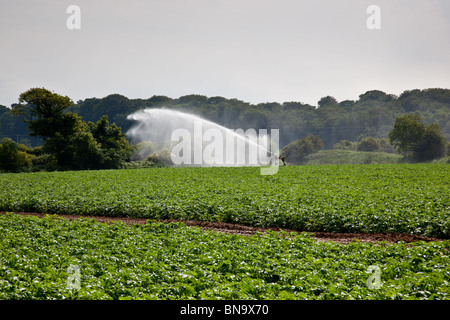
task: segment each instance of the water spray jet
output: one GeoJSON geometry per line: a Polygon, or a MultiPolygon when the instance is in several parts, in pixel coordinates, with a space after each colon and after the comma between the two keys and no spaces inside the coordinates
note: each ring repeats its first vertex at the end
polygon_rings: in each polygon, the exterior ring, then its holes
{"type": "Polygon", "coordinates": [[[270,136],[267,130],[259,130],[259,134],[253,129],[244,130],[240,129],[232,130],[196,115],[175,110],[160,108],[150,108],[139,111],[128,116],[127,119],[135,121],[135,125],[128,130],[127,135],[133,142],[148,141],[161,143],[172,152],[172,159],[176,164],[208,166],[213,165],[219,166],[272,165],[278,158],[278,129],[271,129],[270,136]]]}

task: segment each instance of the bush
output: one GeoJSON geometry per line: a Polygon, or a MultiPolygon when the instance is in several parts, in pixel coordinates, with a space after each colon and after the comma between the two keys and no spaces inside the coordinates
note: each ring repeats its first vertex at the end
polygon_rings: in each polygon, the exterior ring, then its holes
{"type": "Polygon", "coordinates": [[[427,126],[419,115],[413,114],[409,114],[402,117],[398,117],[395,122],[394,127],[389,134],[389,140],[397,149],[402,154],[407,158],[420,161],[427,161],[444,157],[446,153],[446,140],[439,125],[433,123],[427,126]]]}
{"type": "Polygon", "coordinates": [[[341,140],[333,146],[333,149],[338,150],[360,151],[369,152],[380,152],[391,153],[396,154],[395,149],[390,143],[388,138],[379,138],[367,137],[359,142],[354,142],[347,140],[341,140]]]}
{"type": "Polygon", "coordinates": [[[396,154],[395,149],[390,143],[388,138],[379,138],[378,141],[380,145],[380,151],[388,153],[391,153],[396,154]]]}
{"type": "Polygon", "coordinates": [[[359,142],[357,146],[357,151],[376,152],[381,150],[381,147],[378,141],[375,139],[371,137],[367,137],[359,142]]]}
{"type": "Polygon", "coordinates": [[[351,141],[347,140],[341,140],[333,146],[333,149],[340,150],[347,150],[356,151],[357,145],[357,144],[351,141]]]}
{"type": "Polygon", "coordinates": [[[137,161],[144,160],[150,155],[156,152],[164,149],[167,144],[164,142],[144,141],[142,141],[134,145],[134,149],[133,153],[131,157],[131,161],[137,161]]]}
{"type": "Polygon", "coordinates": [[[415,151],[416,157],[419,161],[424,161],[436,159],[444,157],[446,154],[446,140],[442,133],[442,129],[436,124],[431,124],[427,126],[424,134],[415,151]]]}
{"type": "Polygon", "coordinates": [[[171,153],[166,147],[165,149],[155,152],[147,157],[146,160],[152,162],[156,164],[165,166],[168,165],[173,165],[174,163],[172,162],[171,153]]]}
{"type": "Polygon", "coordinates": [[[2,138],[0,146],[0,170],[8,172],[16,172],[22,170],[22,169],[31,167],[33,156],[24,151],[25,146],[21,146],[19,150],[19,145],[9,138],[2,138]]]}
{"type": "Polygon", "coordinates": [[[315,153],[323,148],[324,144],[322,140],[321,140],[319,136],[310,135],[302,139],[293,142],[286,146],[282,149],[280,154],[286,157],[288,161],[294,164],[298,164],[302,163],[307,156],[315,153]]]}

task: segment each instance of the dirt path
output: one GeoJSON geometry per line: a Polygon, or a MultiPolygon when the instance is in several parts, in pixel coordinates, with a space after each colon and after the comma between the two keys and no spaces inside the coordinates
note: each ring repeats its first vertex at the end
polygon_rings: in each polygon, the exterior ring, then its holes
{"type": "MultiPolygon", "coordinates": [[[[322,241],[330,241],[347,244],[355,240],[363,242],[375,243],[379,241],[385,241],[389,243],[396,243],[400,241],[407,243],[419,241],[442,241],[442,239],[438,239],[421,236],[411,235],[396,233],[376,233],[372,234],[364,233],[342,233],[320,232],[314,232],[310,237],[322,241]]],[[[206,230],[214,230],[214,231],[240,235],[251,235],[257,232],[263,232],[269,230],[276,231],[299,232],[291,230],[278,228],[262,228],[252,227],[235,224],[218,222],[189,221],[169,220],[157,220],[161,222],[182,222],[188,226],[196,226],[206,230]]],[[[128,224],[136,223],[141,224],[147,223],[148,219],[140,218],[107,217],[95,216],[64,215],[56,215],[69,220],[84,218],[92,218],[100,222],[108,223],[112,221],[121,221],[128,224]]],[[[43,217],[47,214],[41,213],[17,212],[15,214],[27,215],[31,215],[39,217],[43,217]]],[[[6,212],[0,212],[2,215],[6,212]]]]}

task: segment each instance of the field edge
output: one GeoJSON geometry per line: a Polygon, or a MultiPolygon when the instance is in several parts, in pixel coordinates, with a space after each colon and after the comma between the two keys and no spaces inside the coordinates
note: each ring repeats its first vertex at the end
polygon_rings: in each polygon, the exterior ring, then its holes
{"type": "Polygon", "coordinates": [[[412,235],[400,233],[390,233],[386,232],[378,233],[345,233],[323,232],[300,231],[281,228],[270,228],[254,227],[237,224],[221,222],[211,222],[191,220],[161,219],[132,218],[124,217],[109,217],[103,216],[81,215],[53,214],[30,212],[23,212],[1,211],[0,212],[3,215],[11,213],[26,216],[33,216],[41,218],[48,216],[54,216],[69,220],[75,220],[83,218],[88,219],[93,219],[99,222],[103,223],[122,222],[126,224],[145,224],[154,221],[168,223],[183,223],[188,227],[198,227],[204,230],[209,230],[219,232],[244,236],[249,236],[270,231],[291,233],[292,232],[300,234],[307,233],[313,239],[319,241],[334,242],[344,244],[348,244],[354,241],[365,242],[375,244],[380,242],[393,243],[397,243],[401,242],[410,243],[422,241],[425,242],[436,242],[445,241],[448,239],[441,239],[417,235],[412,235]]]}

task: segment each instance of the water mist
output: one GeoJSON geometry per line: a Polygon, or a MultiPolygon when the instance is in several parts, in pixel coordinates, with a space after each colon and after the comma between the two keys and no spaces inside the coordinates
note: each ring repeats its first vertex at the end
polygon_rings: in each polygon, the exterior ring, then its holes
{"type": "Polygon", "coordinates": [[[173,163],[182,165],[221,166],[273,165],[277,159],[278,147],[278,130],[272,129],[270,133],[266,130],[259,130],[249,129],[245,131],[241,129],[233,130],[195,115],[170,109],[144,109],[128,116],[127,119],[135,121],[135,125],[128,130],[127,135],[133,142],[148,141],[156,142],[171,150],[173,163]]]}

